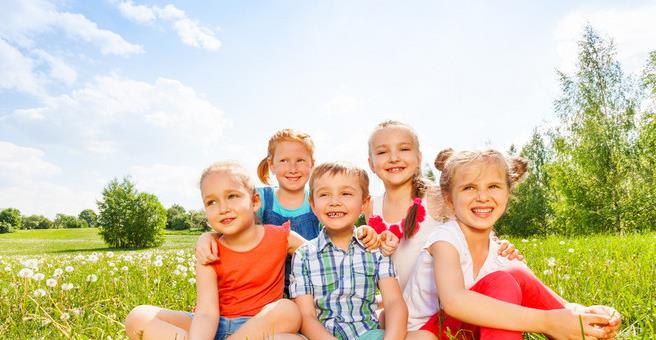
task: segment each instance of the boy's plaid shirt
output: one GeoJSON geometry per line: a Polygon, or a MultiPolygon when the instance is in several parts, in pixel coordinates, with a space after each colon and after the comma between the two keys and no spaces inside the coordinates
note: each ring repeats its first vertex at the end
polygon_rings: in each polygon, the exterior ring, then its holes
{"type": "Polygon", "coordinates": [[[380,328],[375,313],[377,306],[375,297],[379,278],[396,277],[390,257],[383,256],[378,252],[371,253],[357,241],[355,232],[346,252],[333,245],[325,230],[321,230],[317,238],[313,239],[297,249],[293,257],[289,291],[292,298],[304,295],[312,295],[317,313],[317,317],[327,330],[340,339],[354,339],[370,330],[380,328]]]}

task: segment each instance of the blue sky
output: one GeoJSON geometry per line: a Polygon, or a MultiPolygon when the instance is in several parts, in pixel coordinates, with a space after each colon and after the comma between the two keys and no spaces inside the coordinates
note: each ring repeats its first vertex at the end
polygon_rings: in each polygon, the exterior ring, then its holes
{"type": "MultiPolygon", "coordinates": [[[[571,72],[576,64],[576,45],[586,21],[616,42],[619,58],[626,72],[639,74],[649,52],[656,49],[656,1],[553,1],[540,3],[521,1],[479,1],[457,2],[427,1],[243,1],[5,0],[0,5],[0,208],[17,207],[25,214],[77,214],[84,208],[94,208],[104,186],[113,178],[130,175],[140,190],[155,193],[166,207],[176,202],[194,210],[201,207],[196,181],[201,170],[215,160],[236,159],[254,172],[257,164],[265,155],[267,139],[278,129],[289,127],[309,132],[316,141],[318,161],[343,160],[366,166],[366,141],[372,128],[383,119],[398,119],[416,127],[427,164],[442,147],[475,148],[490,146],[505,150],[513,143],[521,146],[535,127],[556,123],[552,102],[560,94],[555,69],[571,72]]],[[[382,185],[374,179],[371,191],[381,193],[382,185]]]]}

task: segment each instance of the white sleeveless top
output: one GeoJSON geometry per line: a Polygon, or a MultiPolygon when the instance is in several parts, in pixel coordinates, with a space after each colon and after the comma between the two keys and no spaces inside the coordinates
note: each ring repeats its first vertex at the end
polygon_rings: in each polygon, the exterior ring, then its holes
{"type": "MultiPolygon", "coordinates": [[[[419,229],[414,236],[409,239],[401,239],[396,251],[391,256],[394,267],[398,277],[401,289],[403,291],[410,276],[414,271],[420,251],[425,244],[428,238],[440,223],[432,218],[427,212],[426,216],[424,221],[420,223],[419,229]]],[[[383,215],[383,195],[372,198],[372,213],[381,217],[388,226],[395,224],[400,224],[400,221],[389,222],[384,220],[383,215]]],[[[422,204],[426,207],[427,201],[422,198],[422,204]]]]}

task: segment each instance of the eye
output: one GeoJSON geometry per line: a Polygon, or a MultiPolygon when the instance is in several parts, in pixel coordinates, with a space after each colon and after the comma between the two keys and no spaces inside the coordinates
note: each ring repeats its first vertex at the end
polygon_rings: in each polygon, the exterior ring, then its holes
{"type": "Polygon", "coordinates": [[[318,197],[325,197],[329,195],[326,193],[320,193],[319,192],[318,197]]]}
{"type": "Polygon", "coordinates": [[[493,184],[489,186],[491,187],[489,188],[494,189],[499,189],[502,187],[498,184],[493,184]]]}
{"type": "Polygon", "coordinates": [[[467,185],[463,187],[463,191],[468,191],[473,190],[476,188],[472,185],[467,185]]]}
{"type": "Polygon", "coordinates": [[[304,159],[299,159],[298,162],[306,162],[306,160],[304,159]]]}
{"type": "Polygon", "coordinates": [[[378,151],[377,150],[376,155],[381,155],[386,153],[386,151],[378,151]]]}
{"type": "Polygon", "coordinates": [[[352,196],[354,195],[350,192],[343,192],[342,195],[345,196],[352,196]]]}
{"type": "Polygon", "coordinates": [[[232,193],[228,195],[227,198],[230,199],[234,199],[239,197],[239,195],[235,193],[232,193]]]}
{"type": "Polygon", "coordinates": [[[205,202],[205,206],[210,206],[215,204],[217,202],[214,200],[209,200],[205,202]]]}

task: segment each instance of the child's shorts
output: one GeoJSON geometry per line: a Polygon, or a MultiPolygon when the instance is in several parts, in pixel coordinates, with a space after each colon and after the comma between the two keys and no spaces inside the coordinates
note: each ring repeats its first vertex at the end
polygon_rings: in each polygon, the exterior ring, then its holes
{"type": "MultiPolygon", "coordinates": [[[[220,316],[217,331],[215,335],[214,340],[224,340],[228,337],[233,334],[251,318],[247,316],[245,317],[241,317],[229,318],[220,316]]],[[[187,314],[193,319],[194,315],[191,313],[187,314]]]]}
{"type": "Polygon", "coordinates": [[[360,336],[359,335],[358,340],[382,340],[384,337],[384,330],[380,329],[374,329],[369,331],[368,331],[360,336]]]}

